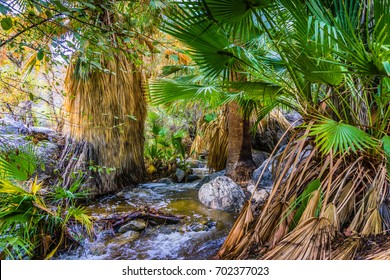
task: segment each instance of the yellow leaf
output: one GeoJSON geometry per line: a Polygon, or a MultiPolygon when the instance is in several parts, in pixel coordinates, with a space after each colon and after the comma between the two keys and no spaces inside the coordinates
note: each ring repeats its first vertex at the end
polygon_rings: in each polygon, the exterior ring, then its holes
{"type": "Polygon", "coordinates": [[[36,176],[34,181],[31,186],[31,191],[33,195],[37,195],[36,194],[42,187],[42,183],[38,184],[37,181],[37,176],[36,176]]]}

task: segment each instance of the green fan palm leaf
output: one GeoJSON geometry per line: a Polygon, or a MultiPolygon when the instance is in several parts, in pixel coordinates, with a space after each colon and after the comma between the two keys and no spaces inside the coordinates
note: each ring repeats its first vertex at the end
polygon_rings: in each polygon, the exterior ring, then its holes
{"type": "Polygon", "coordinates": [[[378,142],[369,135],[363,131],[356,127],[345,123],[337,122],[331,119],[323,119],[318,123],[313,125],[310,130],[310,136],[314,136],[314,140],[317,145],[321,151],[325,154],[327,154],[332,151],[334,154],[355,152],[360,151],[367,149],[374,149],[378,147],[378,142]]]}
{"type": "Polygon", "coordinates": [[[275,1],[264,1],[232,0],[234,1],[226,0],[221,1],[211,0],[203,0],[204,6],[210,18],[220,24],[230,35],[233,41],[238,40],[241,42],[246,41],[259,36],[265,32],[261,30],[257,17],[253,14],[259,12],[263,9],[271,9],[275,8],[275,1]]]}
{"type": "Polygon", "coordinates": [[[206,102],[213,103],[212,99],[213,100],[217,100],[221,98],[221,92],[213,85],[204,85],[197,83],[192,83],[192,77],[189,76],[180,78],[172,79],[158,79],[154,80],[149,83],[149,93],[152,105],[159,105],[171,103],[175,101],[182,100],[191,101],[206,102]]]}
{"type": "Polygon", "coordinates": [[[208,17],[207,12],[197,1],[189,1],[187,2],[179,3],[173,11],[169,13],[162,29],[166,33],[178,39],[186,45],[189,49],[189,53],[193,59],[203,72],[209,77],[215,78],[222,74],[227,79],[232,69],[237,70],[242,70],[247,63],[246,60],[246,50],[240,46],[234,44],[229,38],[228,32],[216,24],[208,17]]]}
{"type": "Polygon", "coordinates": [[[39,164],[39,161],[35,147],[31,143],[23,147],[14,148],[3,145],[0,154],[0,178],[15,180],[23,181],[29,179],[37,169],[39,164]]]}

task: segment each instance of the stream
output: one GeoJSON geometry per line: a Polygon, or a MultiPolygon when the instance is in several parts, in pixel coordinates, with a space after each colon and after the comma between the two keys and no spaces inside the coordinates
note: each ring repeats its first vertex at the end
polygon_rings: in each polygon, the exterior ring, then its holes
{"type": "Polygon", "coordinates": [[[141,206],[171,214],[185,216],[178,224],[168,225],[147,226],[134,240],[125,234],[121,235],[110,230],[99,229],[96,233],[96,237],[92,240],[87,239],[81,242],[81,246],[59,256],[59,259],[109,259],[113,260],[174,259],[210,259],[216,254],[228,234],[237,214],[207,208],[198,201],[198,182],[177,184],[151,183],[142,184],[130,191],[121,192],[114,196],[107,197],[96,202],[88,207],[91,215],[96,218],[103,218],[112,215],[125,214],[136,210],[141,206]]]}

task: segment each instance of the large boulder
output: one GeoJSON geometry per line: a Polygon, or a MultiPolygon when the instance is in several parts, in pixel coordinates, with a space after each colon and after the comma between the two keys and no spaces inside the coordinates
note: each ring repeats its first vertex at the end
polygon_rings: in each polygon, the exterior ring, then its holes
{"type": "Polygon", "coordinates": [[[260,166],[265,161],[269,158],[270,154],[270,153],[262,151],[254,150],[252,150],[252,154],[253,160],[254,161],[256,166],[260,166]]]}
{"type": "Polygon", "coordinates": [[[267,166],[267,161],[264,161],[262,165],[253,172],[252,179],[255,183],[256,182],[258,181],[260,176],[264,169],[264,172],[260,182],[259,181],[259,186],[264,189],[271,189],[274,183],[273,166],[272,162],[273,164],[274,159],[271,159],[271,164],[270,162],[267,166]]]}
{"type": "Polygon", "coordinates": [[[294,127],[301,125],[303,123],[303,119],[301,115],[297,112],[296,111],[292,111],[288,113],[283,114],[286,119],[290,124],[294,124],[294,127]]]}
{"type": "Polygon", "coordinates": [[[245,201],[245,195],[242,189],[231,179],[225,176],[219,176],[213,180],[208,183],[204,184],[199,190],[198,195],[200,202],[209,208],[222,210],[226,211],[237,212],[241,209],[245,201]]]}

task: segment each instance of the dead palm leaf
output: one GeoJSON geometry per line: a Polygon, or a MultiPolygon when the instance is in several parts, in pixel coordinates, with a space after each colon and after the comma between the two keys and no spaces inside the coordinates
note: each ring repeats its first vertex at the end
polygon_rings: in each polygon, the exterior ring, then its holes
{"type": "MultiPolygon", "coordinates": [[[[100,63],[106,71],[95,69],[86,77],[79,77],[76,72],[76,62],[72,63],[68,69],[65,84],[67,91],[65,106],[67,113],[68,124],[64,128],[64,132],[77,142],[87,141],[88,145],[84,154],[78,155],[80,160],[85,161],[79,165],[86,164],[113,169],[113,172],[97,172],[91,175],[94,179],[95,190],[96,194],[112,192],[122,185],[132,182],[138,182],[144,177],[145,171],[143,154],[144,140],[144,123],[146,116],[146,101],[144,95],[142,72],[122,54],[115,54],[112,59],[102,57],[100,63]]],[[[68,176],[75,170],[70,170],[68,176]]]]}
{"type": "Polygon", "coordinates": [[[227,156],[227,140],[228,138],[226,124],[226,115],[221,110],[215,120],[210,121],[206,121],[205,118],[201,118],[198,122],[197,127],[202,136],[201,137],[199,133],[197,136],[191,147],[191,154],[195,156],[200,153],[201,148],[205,147],[208,151],[208,165],[210,169],[217,171],[223,170],[226,166],[227,156]]]}
{"type": "Polygon", "coordinates": [[[361,238],[359,237],[350,237],[346,239],[345,239],[342,244],[337,247],[331,254],[331,259],[334,260],[352,260],[356,257],[357,252],[361,245],[361,238]]]}
{"type": "Polygon", "coordinates": [[[324,213],[324,217],[327,218],[335,229],[337,231],[341,230],[340,229],[340,224],[338,215],[336,206],[332,203],[329,203],[324,213]]]}
{"type": "Polygon", "coordinates": [[[379,247],[372,250],[365,255],[365,259],[370,260],[390,260],[390,239],[387,239],[387,241],[379,247]]]}
{"type": "Polygon", "coordinates": [[[267,252],[261,259],[286,260],[292,259],[297,260],[299,259],[304,260],[317,260],[329,258],[331,241],[334,237],[335,231],[329,220],[322,217],[320,218],[311,218],[301,223],[291,232],[273,249],[267,252]]]}
{"type": "Polygon", "coordinates": [[[253,220],[253,214],[251,208],[251,203],[249,199],[245,204],[233,226],[233,228],[230,232],[223,245],[220,249],[216,257],[222,259],[224,258],[233,251],[234,247],[235,247],[242,241],[244,236],[247,235],[250,225],[253,220]]]}

